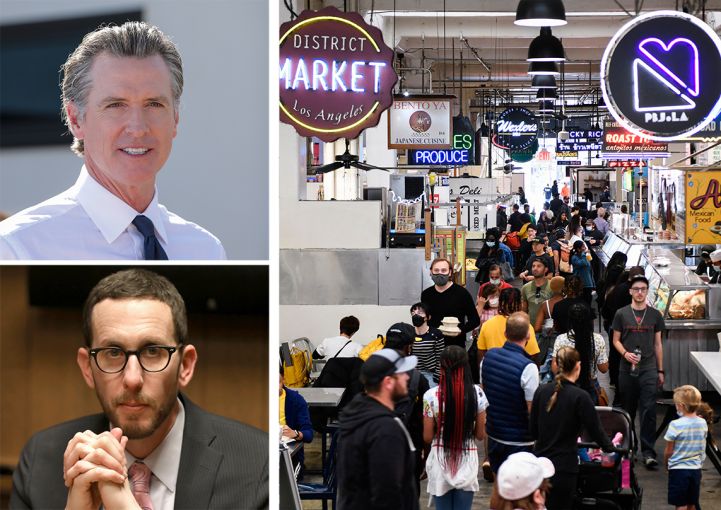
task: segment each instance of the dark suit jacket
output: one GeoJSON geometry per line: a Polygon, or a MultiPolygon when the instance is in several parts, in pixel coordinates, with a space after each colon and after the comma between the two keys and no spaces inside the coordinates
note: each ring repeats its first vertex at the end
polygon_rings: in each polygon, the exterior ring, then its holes
{"type": "MultiPolygon", "coordinates": [[[[196,406],[181,393],[180,398],[184,406],[186,418],[175,498],[175,509],[251,509],[268,508],[268,435],[250,426],[206,412],[196,406]]],[[[10,502],[10,509],[65,509],[67,491],[63,481],[63,454],[69,440],[77,433],[88,429],[98,433],[108,430],[108,420],[102,413],[70,421],[39,432],[32,437],[24,448],[13,476],[13,489],[10,502]]]]}

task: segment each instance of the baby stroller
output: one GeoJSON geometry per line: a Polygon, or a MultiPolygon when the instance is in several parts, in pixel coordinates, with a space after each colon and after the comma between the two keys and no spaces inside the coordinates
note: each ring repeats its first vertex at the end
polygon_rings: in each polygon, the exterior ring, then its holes
{"type": "MultiPolygon", "coordinates": [[[[623,436],[623,443],[618,446],[619,452],[614,455],[613,465],[604,465],[600,462],[581,462],[578,475],[577,492],[574,509],[582,509],[637,510],[641,508],[643,490],[639,485],[635,474],[633,453],[636,439],[633,433],[633,427],[629,414],[621,408],[603,407],[597,406],[596,410],[600,418],[601,424],[608,437],[612,437],[620,432],[623,436]],[[624,487],[623,478],[624,470],[627,474],[627,487],[624,487]]],[[[578,447],[593,448],[600,447],[591,441],[584,430],[578,447]]]]}

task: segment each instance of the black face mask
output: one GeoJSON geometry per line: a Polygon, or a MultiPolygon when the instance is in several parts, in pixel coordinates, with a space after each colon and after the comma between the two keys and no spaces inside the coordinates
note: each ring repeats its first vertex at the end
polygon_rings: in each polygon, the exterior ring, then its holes
{"type": "Polygon", "coordinates": [[[413,315],[412,316],[412,323],[415,327],[419,327],[423,325],[425,322],[425,317],[415,314],[413,315]]]}

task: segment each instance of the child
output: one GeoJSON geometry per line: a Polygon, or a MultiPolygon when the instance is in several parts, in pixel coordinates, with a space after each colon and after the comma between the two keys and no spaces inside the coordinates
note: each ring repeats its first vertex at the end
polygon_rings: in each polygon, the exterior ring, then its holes
{"type": "Polygon", "coordinates": [[[668,503],[675,506],[677,510],[693,510],[700,509],[699,502],[701,470],[705,457],[706,436],[708,428],[705,420],[696,414],[698,409],[702,404],[700,391],[690,384],[675,388],[673,398],[679,418],[671,422],[664,437],[667,442],[664,454],[664,460],[669,471],[668,486],[668,503]]]}

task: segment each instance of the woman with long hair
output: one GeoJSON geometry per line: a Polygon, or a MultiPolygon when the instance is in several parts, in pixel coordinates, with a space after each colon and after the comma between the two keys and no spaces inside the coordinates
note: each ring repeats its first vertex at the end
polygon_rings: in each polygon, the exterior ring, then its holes
{"type": "Polygon", "coordinates": [[[549,382],[552,376],[551,371],[551,356],[557,333],[555,329],[552,313],[557,303],[563,300],[562,294],[565,283],[565,279],[560,276],[554,276],[550,281],[552,296],[547,300],[542,303],[539,309],[534,327],[535,330],[540,332],[539,337],[540,340],[539,345],[543,361],[539,370],[541,381],[549,382]]]}
{"type": "Polygon", "coordinates": [[[480,386],[473,384],[466,351],[458,346],[448,346],[442,351],[440,359],[440,381],[438,386],[427,391],[423,398],[423,435],[425,443],[431,447],[426,464],[428,479],[427,492],[431,495],[437,510],[467,510],[471,508],[474,493],[479,489],[478,478],[478,455],[475,439],[483,440],[485,436],[485,410],[488,406],[488,402],[480,386]]]}
{"type": "MultiPolygon", "coordinates": [[[[585,304],[577,303],[569,307],[569,322],[571,329],[566,333],[558,335],[553,346],[553,358],[563,347],[573,347],[579,352],[581,364],[581,370],[577,385],[588,392],[596,406],[598,403],[597,388],[600,388],[597,376],[598,372],[604,373],[608,372],[608,355],[603,337],[593,331],[593,322],[589,308],[585,304]]],[[[558,366],[552,360],[552,370],[555,374],[558,370],[558,366]]]]}
{"type": "Polygon", "coordinates": [[[565,278],[563,291],[562,292],[564,298],[555,305],[551,313],[554,323],[554,328],[558,334],[565,333],[569,331],[568,317],[568,313],[571,306],[576,303],[585,303],[582,296],[583,290],[583,285],[581,279],[572,275],[565,278]]]}
{"type": "MultiPolygon", "coordinates": [[[[602,310],[605,302],[605,297],[612,288],[614,287],[625,270],[627,259],[627,255],[620,251],[616,251],[611,257],[601,277],[600,277],[596,287],[598,308],[602,310]]],[[[604,323],[604,329],[608,329],[604,323]]]]}
{"type": "Polygon", "coordinates": [[[565,229],[569,224],[568,216],[566,211],[562,211],[559,215],[557,219],[556,218],[555,227],[556,229],[560,228],[564,228],[565,229]]]}
{"type": "Polygon", "coordinates": [[[497,315],[499,311],[500,297],[500,286],[491,283],[484,286],[477,301],[476,307],[479,314],[481,326],[486,321],[497,315]]]}
{"type": "Polygon", "coordinates": [[[549,458],[555,466],[555,473],[550,481],[552,486],[546,503],[549,510],[567,510],[573,507],[573,501],[576,491],[578,472],[578,461],[577,438],[584,429],[593,441],[600,445],[606,452],[614,450],[609,438],[602,428],[599,418],[589,394],[576,384],[581,374],[582,368],[581,357],[578,351],[571,347],[564,347],[557,352],[555,362],[560,370],[554,382],[542,385],[536,392],[532,403],[529,426],[532,437],[536,440],[534,451],[535,455],[549,458]]]}

